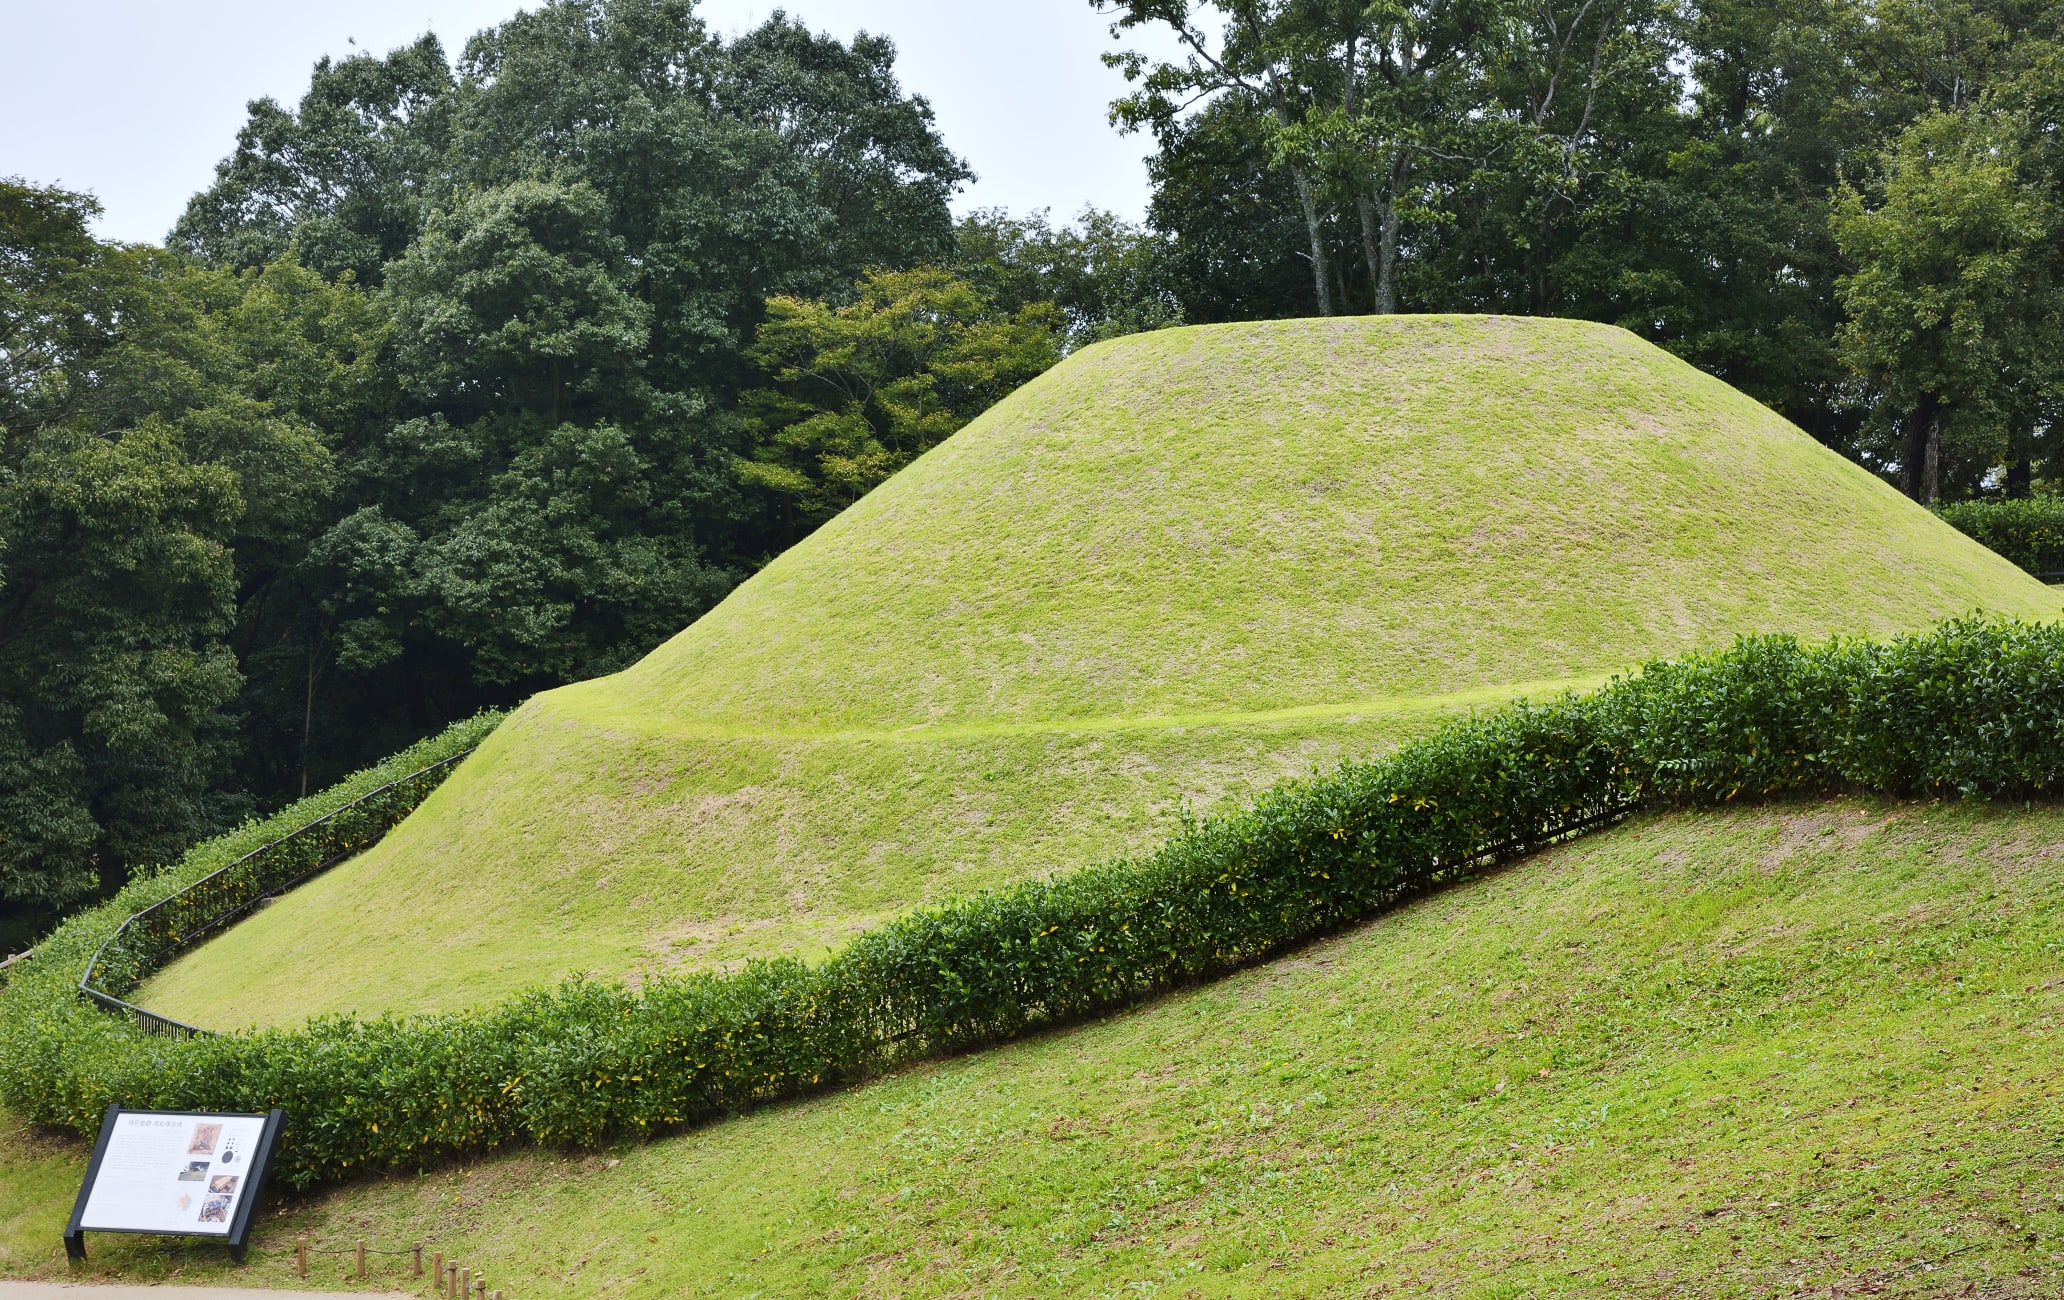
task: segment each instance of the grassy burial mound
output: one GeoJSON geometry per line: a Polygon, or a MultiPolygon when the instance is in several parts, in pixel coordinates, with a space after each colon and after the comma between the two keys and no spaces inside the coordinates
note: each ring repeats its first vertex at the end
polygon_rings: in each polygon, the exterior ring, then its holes
{"type": "Polygon", "coordinates": [[[1165,836],[1176,804],[1247,793],[1341,753],[1375,749],[1464,706],[1576,682],[1754,630],[1888,633],[1975,608],[2033,619],[2056,614],[2055,595],[1737,392],[1618,329],[1571,321],[1417,317],[1195,327],[1091,347],[1009,399],[769,566],[717,609],[627,672],[535,698],[382,846],[283,899],[162,974],[145,1003],[200,1024],[287,1023],[314,1011],[460,1007],[582,968],[608,975],[826,945],[910,904],[1092,859],[1165,836]]]}

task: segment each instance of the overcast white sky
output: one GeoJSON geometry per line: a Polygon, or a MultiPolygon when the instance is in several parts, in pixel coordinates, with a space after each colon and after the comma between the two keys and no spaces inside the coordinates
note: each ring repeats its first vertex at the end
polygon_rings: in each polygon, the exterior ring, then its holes
{"type": "MultiPolygon", "coordinates": [[[[383,52],[432,29],[455,58],[468,35],[526,6],[509,0],[0,0],[0,173],[94,192],[107,209],[98,233],[121,240],[159,241],[232,144],[248,100],[269,95],[289,104],[299,100],[314,60],[360,48],[383,52]]],[[[1125,83],[1098,60],[1112,46],[1103,17],[1082,0],[880,0],[705,0],[700,9],[712,27],[725,33],[753,25],[776,7],[845,39],[861,28],[895,38],[903,86],[930,99],[947,143],[979,174],[956,207],[1001,206],[1019,212],[1045,206],[1064,219],[1090,203],[1138,220],[1146,203],[1145,137],[1121,137],[1106,124],[1106,108],[1125,83]]]]}

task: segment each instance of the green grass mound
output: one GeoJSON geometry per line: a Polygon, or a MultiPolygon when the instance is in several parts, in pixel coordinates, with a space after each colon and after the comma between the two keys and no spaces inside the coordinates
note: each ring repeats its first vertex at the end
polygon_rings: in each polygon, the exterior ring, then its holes
{"type": "MultiPolygon", "coordinates": [[[[1834,801],[1642,818],[1404,907],[1342,937],[1128,1015],[945,1062],[643,1146],[574,1156],[538,1151],[337,1188],[261,1225],[247,1284],[291,1285],[296,1232],[322,1246],[426,1244],[481,1268],[510,1294],[856,1296],[1508,1296],[2053,1295],[2063,1274],[2064,1072],[2055,953],[2064,945],[2064,810],[1834,801]]],[[[58,1238],[83,1159],[81,1146],[15,1136],[0,1152],[0,1271],[63,1276],[58,1238]]],[[[156,1242],[96,1238],[92,1277],[204,1279],[219,1265],[156,1242]]],[[[325,1257],[314,1284],[335,1285],[340,1263],[325,1257]]]]}
{"type": "Polygon", "coordinates": [[[1346,752],[1369,753],[1469,705],[1574,684],[1751,631],[1890,633],[1970,610],[2048,619],[2056,595],[1735,391],[1618,329],[1570,321],[1419,317],[1201,327],[1128,338],[1085,350],[936,449],[738,589],[723,605],[627,672],[535,698],[382,846],[267,909],[159,976],[145,1004],[200,1024],[288,1023],[315,1011],[455,1008],[581,969],[608,975],[825,946],[908,906],[1158,841],[1176,804],[1245,795],[1346,752]]]}

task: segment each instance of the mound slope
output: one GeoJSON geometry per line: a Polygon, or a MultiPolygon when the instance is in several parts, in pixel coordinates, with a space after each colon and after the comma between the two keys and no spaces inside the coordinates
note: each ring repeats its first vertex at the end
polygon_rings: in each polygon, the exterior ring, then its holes
{"type": "MultiPolygon", "coordinates": [[[[426,1240],[524,1295],[564,1287],[628,1298],[696,1293],[833,1296],[1372,1295],[1762,1296],[1783,1294],[2055,1295],[2064,1207],[2054,1196],[2064,1104],[2054,953],[2064,938],[2064,884],[2056,870],[2064,810],[1839,801],[1644,817],[1414,903],[1284,959],[1100,1022],[918,1067],[867,1085],[607,1154],[535,1152],[336,1188],[261,1226],[249,1285],[293,1285],[294,1234],[345,1245],[375,1224],[382,1243],[426,1240]]],[[[86,1151],[13,1151],[0,1124],[0,1270],[63,1275],[60,1234],[86,1151]]],[[[94,1263],[148,1277],[217,1266],[144,1239],[108,1239],[94,1263]]]]}
{"type": "Polygon", "coordinates": [[[165,972],[146,994],[150,1005],[209,1024],[290,1020],[312,1011],[457,1006],[581,968],[607,973],[836,943],[844,932],[920,900],[1090,859],[1156,837],[1178,799],[1209,803],[1350,750],[1370,750],[1474,703],[1571,684],[1751,631],[1891,633],[1974,608],[2038,619],[2058,612],[2057,596],[1744,396],[1619,329],[1583,323],[1492,317],[1287,322],[1174,330],[1094,346],[1028,386],[773,563],[700,621],[625,673],[536,697],[382,847],[292,895],[165,972]]]}

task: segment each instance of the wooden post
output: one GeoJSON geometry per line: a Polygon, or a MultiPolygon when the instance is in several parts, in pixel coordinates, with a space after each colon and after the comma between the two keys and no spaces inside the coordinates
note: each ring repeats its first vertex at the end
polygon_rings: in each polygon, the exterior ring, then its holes
{"type": "Polygon", "coordinates": [[[445,1265],[443,1252],[435,1252],[433,1268],[434,1287],[436,1291],[441,1292],[445,1289],[445,1265]]]}
{"type": "Polygon", "coordinates": [[[355,1255],[356,1275],[359,1280],[363,1280],[366,1275],[366,1247],[363,1239],[357,1239],[355,1249],[355,1255]]]}
{"type": "Polygon", "coordinates": [[[307,1258],[308,1238],[304,1233],[296,1237],[296,1259],[297,1275],[304,1280],[308,1275],[308,1262],[307,1258]]]}
{"type": "Polygon", "coordinates": [[[415,1242],[411,1248],[412,1262],[412,1276],[418,1278],[423,1276],[423,1250],[421,1242],[415,1242]]]}
{"type": "Polygon", "coordinates": [[[478,1300],[487,1300],[487,1287],[484,1277],[475,1281],[475,1294],[478,1300]]]}
{"type": "Polygon", "coordinates": [[[468,1267],[461,1271],[458,1290],[454,1300],[470,1300],[472,1288],[472,1269],[468,1267]]]}

